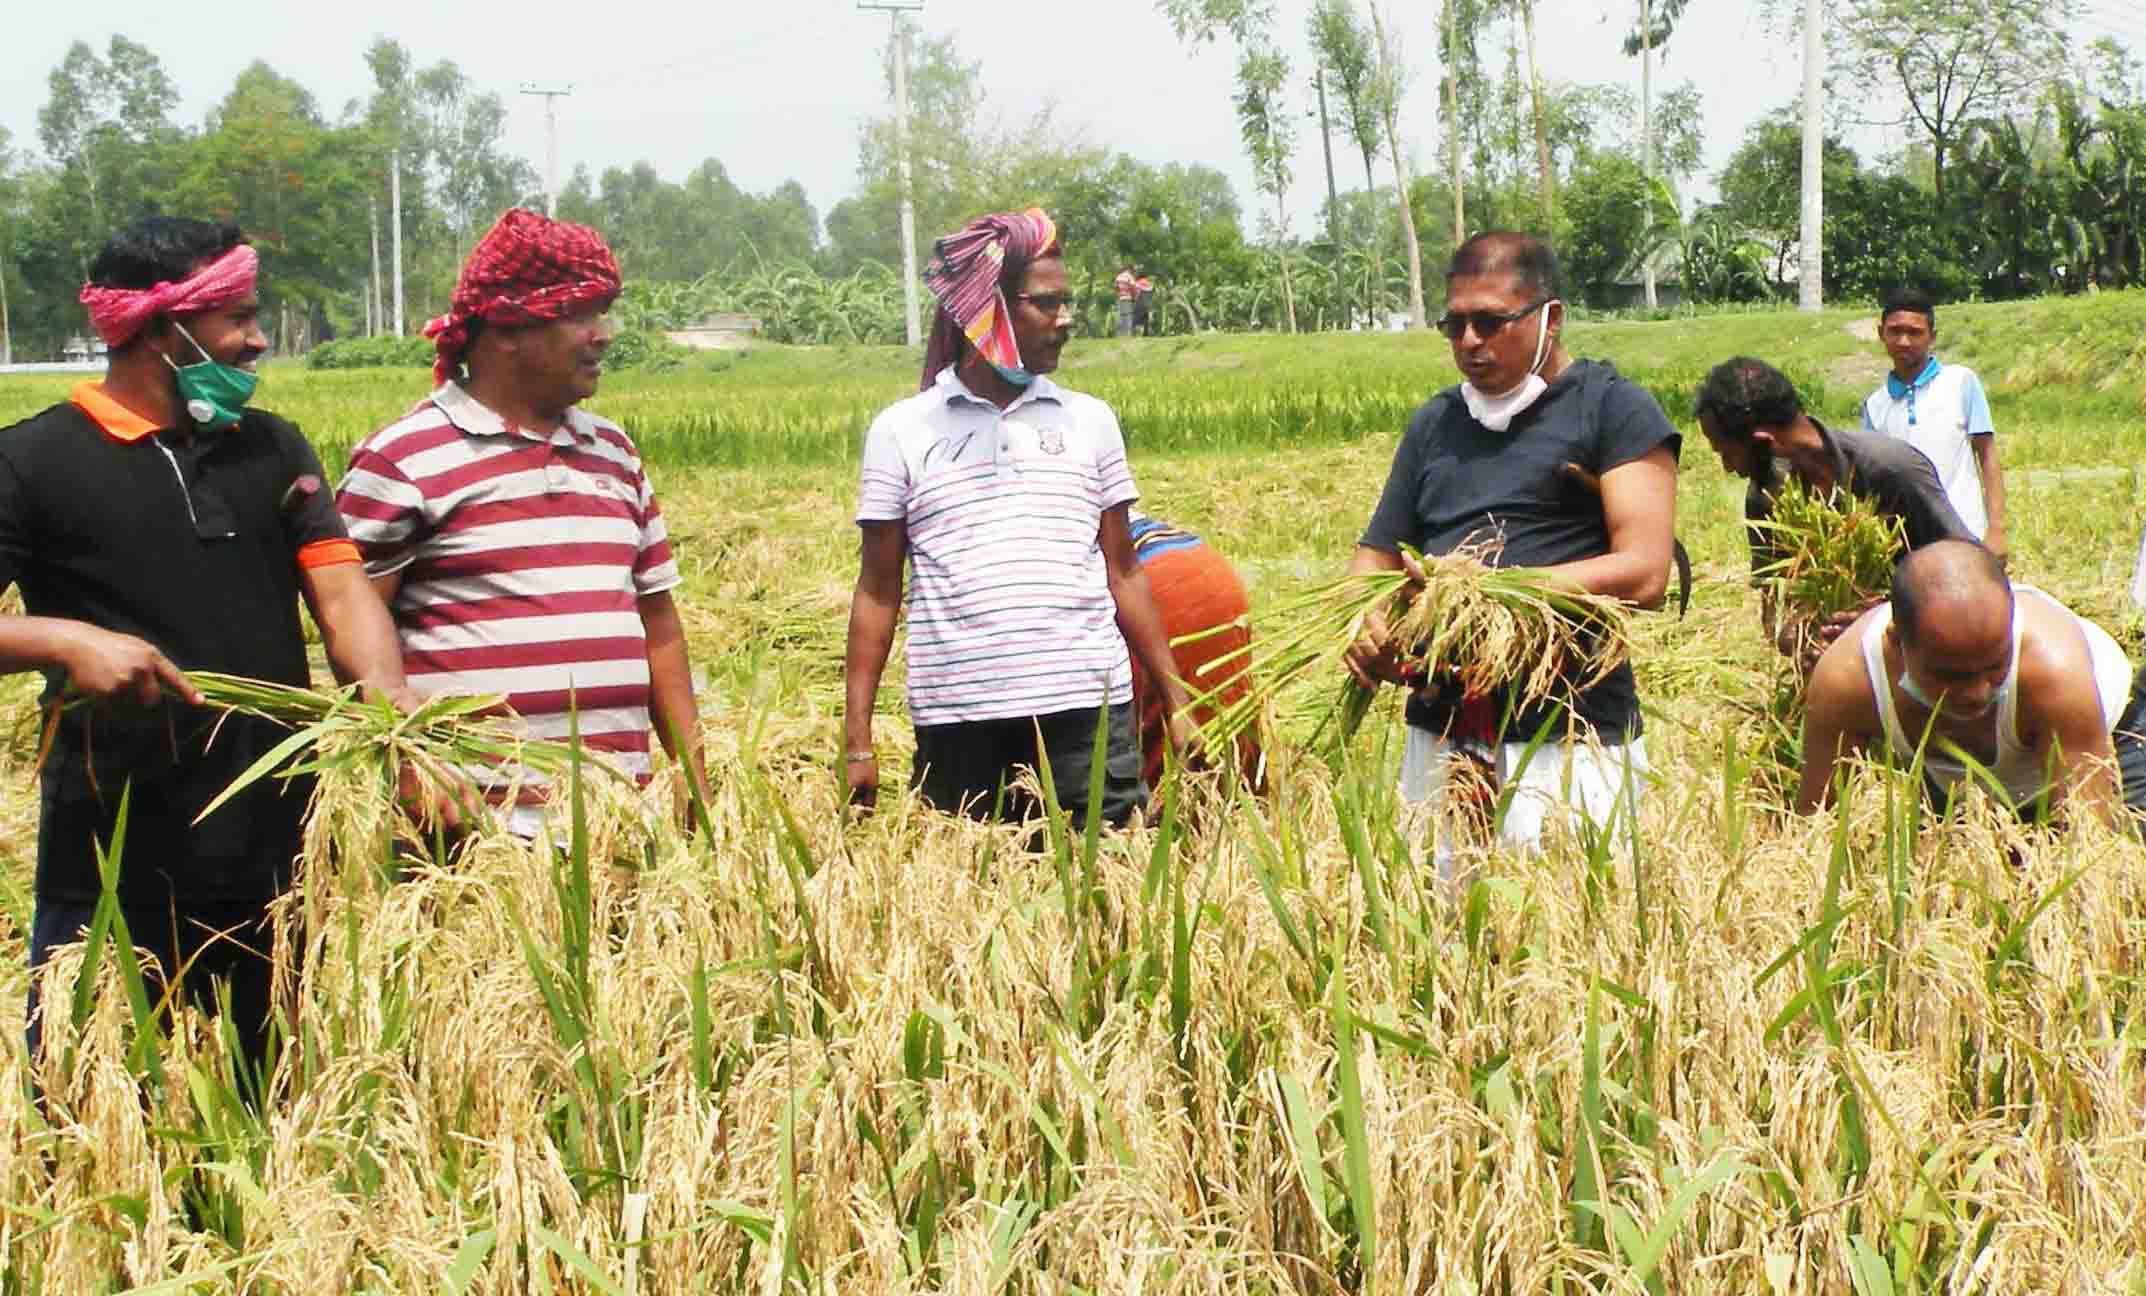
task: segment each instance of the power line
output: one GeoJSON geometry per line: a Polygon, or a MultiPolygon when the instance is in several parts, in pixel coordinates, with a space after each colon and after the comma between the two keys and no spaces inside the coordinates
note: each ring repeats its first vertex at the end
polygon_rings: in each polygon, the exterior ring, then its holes
{"type": "Polygon", "coordinates": [[[641,67],[610,72],[582,83],[592,88],[612,88],[624,86],[646,88],[663,84],[684,73],[712,71],[719,67],[731,67],[775,43],[792,38],[828,34],[831,29],[824,11],[782,27],[763,32],[752,39],[700,50],[641,67]]]}

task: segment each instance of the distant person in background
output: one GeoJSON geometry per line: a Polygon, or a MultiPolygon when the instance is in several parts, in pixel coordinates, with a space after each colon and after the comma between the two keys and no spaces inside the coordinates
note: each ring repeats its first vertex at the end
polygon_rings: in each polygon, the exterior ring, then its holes
{"type": "MultiPolygon", "coordinates": [[[[1974,538],[1952,507],[1929,460],[1906,442],[1830,428],[1806,412],[1796,388],[1782,372],[1753,357],[1734,357],[1711,370],[1695,397],[1695,413],[1701,430],[1728,472],[1747,479],[1745,510],[1753,580],[1784,555],[1764,524],[1771,516],[1775,498],[1791,476],[1813,492],[1850,491],[1902,523],[1907,548],[1913,550],[1941,540],[1974,538]]],[[[1848,609],[1810,627],[1780,619],[1770,585],[1762,585],[1762,626],[1782,654],[1797,658],[1806,672],[1817,662],[1819,654],[1867,609],[1848,609]]]]}
{"type": "Polygon", "coordinates": [[[846,644],[845,761],[851,803],[875,806],[881,777],[873,735],[873,710],[904,597],[904,567],[908,567],[907,701],[917,744],[911,782],[926,802],[946,812],[1026,820],[1041,808],[1014,786],[1019,771],[1047,757],[1063,806],[1084,822],[1096,729],[1107,727],[1103,819],[1120,827],[1147,801],[1134,716],[1131,660],[1161,682],[1169,741],[1182,750],[1193,740],[1191,716],[1147,578],[1135,557],[1128,512],[1137,495],[1117,419],[1107,404],[1051,382],[1073,320],[1062,248],[1050,216],[1036,208],[985,216],[939,241],[922,277],[939,304],[917,394],[882,411],[865,436],[857,511],[862,546],[846,644]]]}
{"type": "MultiPolygon", "coordinates": [[[[309,606],[334,673],[402,702],[409,701],[393,628],[332,503],[316,453],[293,424],[249,404],[268,343],[258,324],[257,255],[233,225],[155,216],[115,231],[91,263],[81,299],[109,354],[104,377],[0,435],[0,587],[20,586],[26,614],[0,617],[0,672],[42,671],[48,704],[72,695],[82,703],[57,710],[43,767],[28,957],[33,972],[90,925],[100,899],[99,843],[112,843],[124,800],[127,838],[118,859],[117,898],[133,944],[153,953],[152,1003],[172,990],[213,1011],[222,982],[240,1050],[251,1067],[267,1064],[274,940],[268,907],[292,885],[311,779],[262,779],[205,818],[201,810],[289,734],[274,722],[206,710],[182,670],[220,671],[300,687],[310,680],[298,604],[309,606]]],[[[26,1027],[34,1059],[43,1028],[34,976],[26,1027]]]]}
{"type": "Polygon", "coordinates": [[[1116,334],[1120,337],[1129,337],[1134,332],[1137,290],[1137,277],[1133,264],[1127,263],[1115,278],[1114,283],[1117,305],[1116,334]]]}
{"type": "Polygon", "coordinates": [[[1134,331],[1141,336],[1150,335],[1154,330],[1156,322],[1152,313],[1154,290],[1154,280],[1143,270],[1136,270],[1134,309],[1134,331]]]}
{"type": "Polygon", "coordinates": [[[1879,322],[1880,339],[1892,361],[1892,371],[1862,405],[1862,430],[1901,440],[1921,451],[1931,462],[1954,509],[1973,536],[2001,560],[2008,556],[2004,490],[1988,400],[1977,373],[1963,365],[1941,363],[1933,351],[1936,336],[1934,304],[1928,295],[1916,290],[1897,290],[1884,299],[1879,322]]]}
{"type": "MultiPolygon", "coordinates": [[[[1225,707],[1241,699],[1248,690],[1249,600],[1243,583],[1229,561],[1198,536],[1134,510],[1128,517],[1135,558],[1146,575],[1179,678],[1194,699],[1221,690],[1210,704],[1194,705],[1194,723],[1205,726],[1218,704],[1225,707]]],[[[1134,656],[1134,688],[1143,756],[1143,779],[1155,787],[1164,773],[1168,708],[1161,685],[1134,656]]],[[[1248,732],[1238,742],[1237,765],[1247,782],[1257,790],[1263,783],[1263,755],[1259,738],[1248,732]]]]}
{"type": "MultiPolygon", "coordinates": [[[[534,738],[565,740],[571,733],[644,783],[653,776],[651,732],[693,778],[702,778],[700,731],[683,628],[671,592],[681,581],[660,508],[635,445],[622,429],[578,405],[596,392],[613,329],[607,313],[621,286],[617,263],[597,230],[515,208],[479,239],[461,270],[448,314],[426,324],[437,351],[432,395],[356,447],[337,499],[374,584],[396,617],[406,671],[429,692],[502,693],[534,738]]],[[[513,832],[532,838],[543,830],[551,789],[524,788],[506,820],[513,832]]]]}
{"type": "Polygon", "coordinates": [[[1825,654],[1811,680],[1802,747],[1805,762],[1796,809],[1805,814],[1830,802],[1838,761],[1855,752],[1879,753],[1905,764],[1921,749],[1930,790],[1943,800],[1978,778],[1966,759],[1986,770],[2021,817],[2036,819],[2081,804],[2113,826],[2126,822],[2123,807],[2146,813],[2146,708],[2130,663],[2113,637],[2042,592],[2010,583],[1996,556],[1971,541],[1944,541],[1916,550],[1903,560],[1893,582],[1892,599],[1865,613],[1825,654]]]}

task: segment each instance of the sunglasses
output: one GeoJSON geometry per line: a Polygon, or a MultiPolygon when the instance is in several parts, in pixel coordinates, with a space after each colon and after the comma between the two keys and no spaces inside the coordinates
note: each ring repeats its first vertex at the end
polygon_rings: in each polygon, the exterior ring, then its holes
{"type": "Polygon", "coordinates": [[[1508,313],[1484,311],[1467,312],[1458,314],[1448,312],[1435,321],[1436,329],[1450,340],[1458,341],[1469,327],[1473,328],[1478,338],[1487,341],[1507,325],[1529,316],[1550,301],[1546,295],[1515,311],[1508,313]]]}
{"type": "Polygon", "coordinates": [[[1075,300],[1071,293],[1016,293],[1015,299],[1027,302],[1047,316],[1054,318],[1062,312],[1071,310],[1075,300]]]}

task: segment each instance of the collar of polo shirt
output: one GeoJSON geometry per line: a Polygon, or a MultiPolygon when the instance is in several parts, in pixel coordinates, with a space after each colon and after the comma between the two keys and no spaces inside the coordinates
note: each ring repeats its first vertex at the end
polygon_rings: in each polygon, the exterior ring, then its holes
{"type": "Polygon", "coordinates": [[[123,443],[131,443],[160,430],[160,425],[115,399],[95,383],[83,382],[73,389],[69,400],[112,438],[123,443]]]}
{"type": "MultiPolygon", "coordinates": [[[[998,411],[996,404],[973,393],[959,377],[956,366],[949,365],[941,370],[935,381],[936,388],[948,402],[965,401],[986,406],[998,411]]],[[[1046,375],[1036,375],[1031,382],[1003,412],[1008,413],[1028,402],[1042,400],[1063,405],[1062,393],[1046,375]]]]}
{"type": "MultiPolygon", "coordinates": [[[[431,396],[432,403],[461,431],[478,436],[517,435],[533,441],[550,442],[552,437],[509,423],[499,414],[472,396],[456,382],[450,381],[441,385],[431,396]]],[[[569,406],[561,423],[576,439],[593,444],[599,439],[595,426],[586,412],[575,406],[569,406]]]]}

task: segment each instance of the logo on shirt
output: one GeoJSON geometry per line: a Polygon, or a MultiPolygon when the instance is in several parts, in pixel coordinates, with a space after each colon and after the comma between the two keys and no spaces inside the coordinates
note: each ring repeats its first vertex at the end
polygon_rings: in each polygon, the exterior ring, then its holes
{"type": "Polygon", "coordinates": [[[1045,429],[1040,432],[1038,440],[1039,448],[1045,453],[1055,455],[1062,454],[1066,446],[1062,433],[1056,429],[1045,429]]]}

